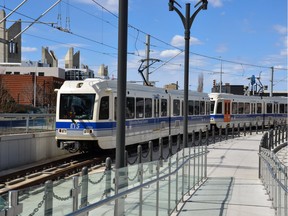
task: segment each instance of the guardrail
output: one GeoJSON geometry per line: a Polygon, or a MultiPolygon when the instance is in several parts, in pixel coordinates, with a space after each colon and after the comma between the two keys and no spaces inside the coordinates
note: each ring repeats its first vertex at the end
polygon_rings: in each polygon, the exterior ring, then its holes
{"type": "Polygon", "coordinates": [[[0,113],[0,135],[7,134],[23,133],[38,132],[49,130],[55,130],[55,118],[56,118],[55,114],[16,114],[4,113],[0,113]]]}
{"type": "MultiPolygon", "coordinates": [[[[132,214],[139,215],[147,215],[152,213],[154,215],[170,215],[174,211],[178,211],[177,206],[182,200],[185,194],[189,194],[199,186],[206,179],[207,157],[207,145],[200,145],[181,150],[166,159],[162,159],[145,163],[141,163],[125,167],[117,170],[110,167],[112,163],[110,158],[106,158],[106,169],[102,172],[92,174],[88,174],[88,168],[83,168],[81,175],[55,182],[47,181],[44,187],[40,186],[36,188],[28,188],[16,191],[10,191],[7,197],[2,197],[2,211],[0,211],[0,216],[13,215],[68,215],[109,215],[128,215],[132,214]]],[[[0,201],[0,210],[1,208],[1,199],[0,201]]]]}
{"type": "Polygon", "coordinates": [[[288,164],[284,164],[283,161],[280,161],[276,154],[281,148],[285,148],[287,145],[287,137],[288,133],[287,129],[287,125],[282,125],[277,127],[273,129],[275,130],[270,130],[264,134],[261,140],[259,151],[259,177],[262,181],[264,185],[268,195],[272,202],[273,207],[275,210],[275,215],[280,216],[288,216],[288,170],[287,168],[288,164]]]}

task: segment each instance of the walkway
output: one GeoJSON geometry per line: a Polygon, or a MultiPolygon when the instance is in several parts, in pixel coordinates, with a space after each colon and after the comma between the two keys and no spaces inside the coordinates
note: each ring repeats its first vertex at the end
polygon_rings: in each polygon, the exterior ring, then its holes
{"type": "Polygon", "coordinates": [[[183,216],[199,216],[274,216],[274,209],[272,209],[272,202],[268,200],[268,195],[265,194],[265,190],[258,176],[258,155],[259,145],[262,135],[260,132],[259,134],[236,138],[232,140],[224,141],[211,145],[208,148],[210,152],[208,155],[208,168],[207,172],[208,180],[195,192],[193,196],[187,199],[181,211],[178,215],[183,216]]]}

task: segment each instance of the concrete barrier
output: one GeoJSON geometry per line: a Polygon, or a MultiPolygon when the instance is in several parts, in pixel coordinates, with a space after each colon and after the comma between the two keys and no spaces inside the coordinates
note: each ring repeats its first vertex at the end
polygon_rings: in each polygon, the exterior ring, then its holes
{"type": "Polygon", "coordinates": [[[0,136],[0,171],[7,170],[5,169],[10,169],[44,160],[63,155],[68,154],[68,152],[61,150],[56,147],[55,134],[54,130],[49,132],[45,132],[26,134],[16,134],[6,135],[0,136]]]}

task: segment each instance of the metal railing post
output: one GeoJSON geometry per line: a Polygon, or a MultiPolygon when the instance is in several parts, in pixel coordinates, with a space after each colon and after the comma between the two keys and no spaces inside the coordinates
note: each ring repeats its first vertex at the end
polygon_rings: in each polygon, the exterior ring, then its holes
{"type": "MultiPolygon", "coordinates": [[[[148,154],[149,162],[153,161],[153,142],[151,141],[149,141],[148,146],[149,146],[148,149],[149,153],[148,154]]],[[[151,163],[149,163],[149,173],[153,173],[153,164],[151,163]]]]}
{"type": "Polygon", "coordinates": [[[44,211],[44,215],[47,216],[52,216],[53,214],[53,184],[51,180],[49,180],[45,182],[45,192],[44,190],[45,196],[44,211]]]}
{"type": "Polygon", "coordinates": [[[16,190],[10,190],[8,196],[8,209],[2,214],[5,216],[13,216],[20,215],[22,213],[23,209],[23,204],[19,204],[18,201],[18,191],[16,190]]]}
{"type": "Polygon", "coordinates": [[[160,136],[159,141],[159,157],[160,165],[163,166],[163,140],[160,136]]]}
{"type": "Polygon", "coordinates": [[[219,139],[221,143],[222,140],[222,126],[220,126],[219,129],[219,139]]]}
{"type": "MultiPolygon", "coordinates": [[[[143,172],[142,155],[142,146],[140,145],[138,145],[137,149],[138,159],[137,157],[138,163],[138,180],[140,184],[140,186],[143,182],[143,172]]],[[[139,216],[142,216],[142,212],[143,196],[143,190],[142,187],[139,191],[139,216]]]]}
{"type": "Polygon", "coordinates": [[[82,186],[81,195],[81,205],[80,203],[81,208],[87,206],[88,202],[88,177],[89,179],[88,173],[88,169],[87,167],[83,167],[82,170],[81,177],[82,175],[81,188],[82,186]]]}
{"type": "Polygon", "coordinates": [[[172,137],[173,136],[169,135],[168,140],[169,152],[169,156],[172,156],[173,155],[172,146],[172,137]]]}
{"type": "MultiPolygon", "coordinates": [[[[193,161],[193,188],[195,191],[196,182],[195,184],[196,180],[196,159],[195,154],[196,156],[196,151],[195,136],[195,131],[193,130],[192,134],[192,138],[193,154],[194,154],[193,161]]],[[[215,139],[215,136],[214,137],[215,139]]]]}
{"type": "Polygon", "coordinates": [[[112,181],[111,183],[112,178],[111,175],[112,165],[112,161],[110,157],[107,157],[105,163],[105,173],[106,177],[105,182],[105,194],[107,198],[109,194],[110,195],[112,187],[112,181]]]}
{"type": "Polygon", "coordinates": [[[213,143],[215,144],[216,143],[215,134],[215,125],[213,125],[212,128],[212,133],[213,143]]]}
{"type": "Polygon", "coordinates": [[[71,196],[73,200],[73,211],[76,211],[78,208],[78,196],[80,192],[80,188],[78,182],[79,182],[79,178],[80,177],[77,176],[73,177],[73,188],[71,190],[71,196]]]}
{"type": "Polygon", "coordinates": [[[234,135],[235,125],[233,122],[232,129],[232,139],[234,139],[234,135]]]}

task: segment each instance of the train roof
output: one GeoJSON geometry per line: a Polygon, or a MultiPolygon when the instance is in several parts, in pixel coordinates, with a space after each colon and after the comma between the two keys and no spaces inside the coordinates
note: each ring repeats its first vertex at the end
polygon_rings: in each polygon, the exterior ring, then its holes
{"type": "MultiPolygon", "coordinates": [[[[90,79],[81,80],[65,81],[63,85],[61,87],[59,91],[59,92],[68,93],[76,93],[75,91],[80,92],[78,93],[90,91],[96,92],[100,91],[104,89],[108,89],[114,92],[117,92],[117,80],[111,80],[99,78],[88,78],[90,79]]],[[[127,82],[127,91],[141,91],[153,93],[158,94],[166,94],[168,93],[180,95],[184,95],[184,91],[182,90],[168,90],[164,88],[145,86],[137,84],[127,82]]],[[[202,93],[194,91],[189,91],[189,95],[197,96],[205,98],[209,98],[207,93],[202,93]]]]}

